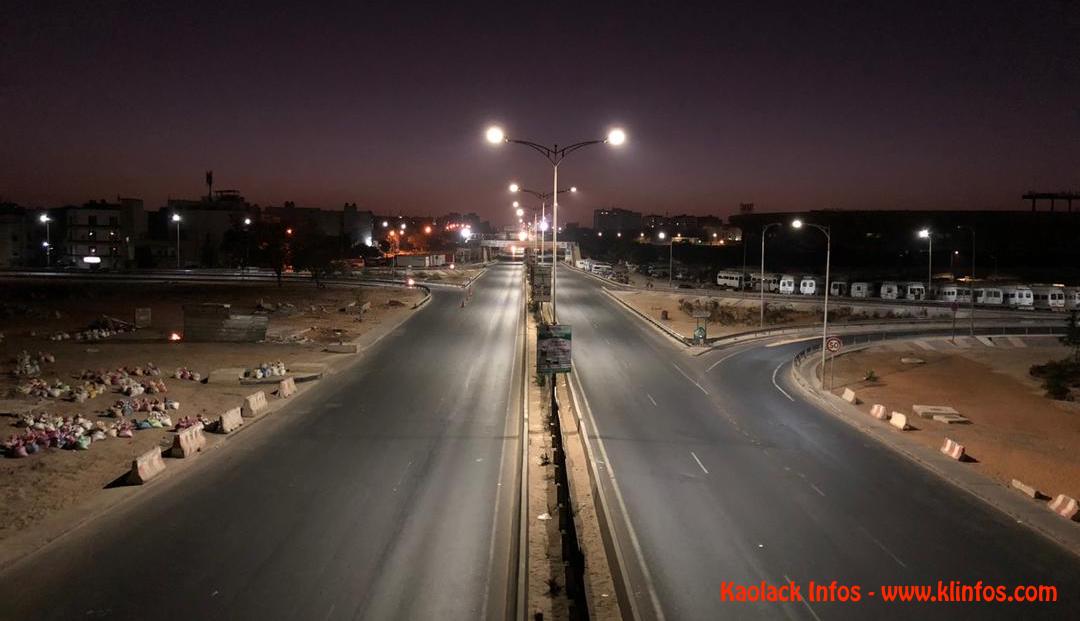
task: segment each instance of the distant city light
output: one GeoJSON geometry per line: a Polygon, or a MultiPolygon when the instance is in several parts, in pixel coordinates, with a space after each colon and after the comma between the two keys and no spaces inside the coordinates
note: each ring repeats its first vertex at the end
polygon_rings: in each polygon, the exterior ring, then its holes
{"type": "Polygon", "coordinates": [[[515,193],[519,192],[520,188],[520,186],[516,183],[511,183],[509,186],[509,190],[511,193],[515,193]]]}
{"type": "Polygon", "coordinates": [[[406,228],[406,223],[401,223],[400,226],[400,228],[403,232],[406,228]]]}
{"type": "Polygon", "coordinates": [[[520,241],[524,241],[527,239],[528,235],[526,231],[520,231],[518,235],[519,242],[520,241]]]}
{"type": "Polygon", "coordinates": [[[663,241],[666,237],[666,233],[662,231],[661,230],[658,234],[658,238],[663,241]]]}
{"type": "Polygon", "coordinates": [[[919,231],[918,232],[918,237],[921,238],[925,239],[930,237],[930,233],[929,229],[923,229],[919,231]]]}
{"type": "Polygon", "coordinates": [[[466,226],[461,230],[461,234],[463,238],[467,240],[472,236],[472,232],[471,227],[466,226]]]}
{"type": "Polygon", "coordinates": [[[521,207],[519,201],[513,201],[512,203],[512,207],[517,208],[521,207]]]}
{"type": "Polygon", "coordinates": [[[178,333],[174,332],[170,334],[169,339],[171,341],[180,341],[181,337],[178,333]]]}
{"type": "Polygon", "coordinates": [[[367,236],[364,238],[364,242],[366,246],[371,247],[373,244],[373,240],[371,236],[367,236]]]}
{"type": "Polygon", "coordinates": [[[621,238],[621,232],[617,232],[617,237],[620,238],[621,238]]]}
{"type": "Polygon", "coordinates": [[[542,232],[546,232],[548,230],[549,226],[548,222],[544,218],[540,223],[539,227],[542,232]]]}
{"type": "Polygon", "coordinates": [[[180,215],[175,213],[171,215],[171,220],[174,222],[180,222],[182,219],[180,215]]]}
{"type": "Polygon", "coordinates": [[[389,222],[385,220],[383,221],[382,221],[381,225],[383,228],[387,228],[389,223],[387,223],[389,222]]]}
{"type": "Polygon", "coordinates": [[[84,263],[91,264],[101,264],[101,258],[97,256],[84,256],[82,260],[84,263]]]}
{"type": "Polygon", "coordinates": [[[572,187],[568,190],[572,193],[576,193],[578,191],[576,187],[577,186],[570,186],[572,187]]]}
{"type": "Polygon", "coordinates": [[[243,221],[244,226],[251,225],[252,221],[250,218],[245,218],[243,221]]]}
{"type": "Polygon", "coordinates": [[[795,219],[797,220],[792,221],[791,226],[794,228],[798,229],[802,227],[803,225],[802,221],[799,219],[795,219]]]}
{"type": "Polygon", "coordinates": [[[524,214],[524,210],[520,207],[516,209],[516,214],[519,218],[523,216],[524,214]]]}
{"type": "Polygon", "coordinates": [[[285,230],[286,235],[290,235],[289,236],[293,235],[293,229],[290,227],[285,230]]]}
{"type": "Polygon", "coordinates": [[[430,234],[432,231],[432,227],[429,225],[428,225],[424,227],[424,230],[425,234],[430,234]]]}
{"type": "Polygon", "coordinates": [[[43,213],[39,217],[39,221],[43,223],[49,222],[50,220],[49,216],[48,215],[43,213]]]}

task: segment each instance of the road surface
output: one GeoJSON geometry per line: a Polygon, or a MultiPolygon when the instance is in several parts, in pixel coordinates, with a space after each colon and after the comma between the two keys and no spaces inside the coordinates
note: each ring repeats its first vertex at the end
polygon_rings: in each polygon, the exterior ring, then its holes
{"type": "MultiPolygon", "coordinates": [[[[602,293],[596,280],[568,269],[560,270],[558,320],[573,327],[574,365],[605,453],[598,457],[614,475],[629,527],[616,506],[616,536],[626,556],[637,608],[644,618],[691,619],[741,618],[846,619],[937,618],[1080,618],[1080,562],[1070,554],[806,402],[785,384],[791,356],[802,344],[766,348],[756,344],[694,358],[602,293]],[[881,585],[936,584],[938,580],[1000,585],[1056,585],[1061,599],[1057,604],[885,604],[867,594],[881,585]],[[785,584],[789,579],[804,586],[810,581],[862,586],[862,603],[720,603],[722,582],[785,584]]],[[[618,498],[609,484],[608,497],[618,498]]]]}
{"type": "Polygon", "coordinates": [[[505,618],[513,583],[511,560],[516,472],[520,462],[518,376],[522,266],[498,265],[474,284],[474,295],[467,308],[460,308],[461,291],[441,288],[419,313],[368,350],[353,367],[326,380],[316,393],[301,396],[293,409],[277,413],[233,439],[217,454],[198,457],[202,461],[186,476],[154,482],[132,503],[54,543],[0,578],[0,619],[450,619],[505,618]]]}

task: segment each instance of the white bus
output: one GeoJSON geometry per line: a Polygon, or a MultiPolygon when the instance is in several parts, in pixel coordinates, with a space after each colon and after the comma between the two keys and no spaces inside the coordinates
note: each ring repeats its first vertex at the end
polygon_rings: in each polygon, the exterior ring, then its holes
{"type": "Polygon", "coordinates": [[[1032,287],[1033,301],[1033,307],[1039,309],[1060,310],[1064,310],[1066,303],[1066,292],[1063,287],[1047,286],[1037,286],[1032,287]]]}
{"type": "Polygon", "coordinates": [[[593,262],[590,268],[590,272],[596,275],[604,277],[608,277],[612,275],[613,269],[610,264],[597,262],[593,262]]]}
{"type": "Polygon", "coordinates": [[[900,298],[900,293],[898,285],[894,282],[882,282],[880,289],[880,298],[883,299],[894,300],[900,298]]]}
{"type": "Polygon", "coordinates": [[[1033,292],[1029,287],[1021,285],[1006,287],[1002,289],[1004,303],[1011,308],[1026,309],[1033,309],[1034,303],[1033,292]]]}
{"type": "Polygon", "coordinates": [[[1076,310],[1080,309],[1080,288],[1071,287],[1069,288],[1065,288],[1064,295],[1065,293],[1065,310],[1076,310]]]}
{"type": "Polygon", "coordinates": [[[943,285],[938,292],[938,299],[942,301],[951,302],[970,302],[970,288],[963,286],[951,285],[943,285]]]}
{"type": "Polygon", "coordinates": [[[975,288],[975,303],[979,305],[1002,305],[1004,300],[1002,290],[998,288],[975,288]]]}
{"type": "Polygon", "coordinates": [[[903,298],[909,300],[924,300],[926,297],[926,292],[925,285],[920,282],[910,282],[905,285],[903,293],[903,298]]]}
{"type": "Polygon", "coordinates": [[[868,282],[852,282],[850,288],[850,295],[854,298],[869,298],[874,296],[874,287],[872,283],[868,282]]]}
{"type": "Polygon", "coordinates": [[[779,294],[791,295],[795,294],[797,286],[796,281],[796,277],[788,274],[783,274],[779,281],[779,294]]]}
{"type": "Polygon", "coordinates": [[[829,287],[830,296],[846,297],[849,291],[848,282],[841,280],[837,280],[835,281],[831,281],[829,287]]]}
{"type": "MultiPolygon", "coordinates": [[[[780,276],[773,273],[764,273],[764,291],[767,293],[774,293],[779,290],[780,276]]],[[[761,291],[762,276],[759,274],[751,274],[751,289],[754,291],[761,291]]]]}
{"type": "Polygon", "coordinates": [[[799,290],[802,295],[823,295],[824,291],[824,280],[815,276],[805,276],[800,280],[799,290]]]}
{"type": "Polygon", "coordinates": [[[723,289],[740,290],[744,289],[748,281],[747,275],[739,272],[729,271],[718,271],[716,281],[717,286],[723,289]]]}

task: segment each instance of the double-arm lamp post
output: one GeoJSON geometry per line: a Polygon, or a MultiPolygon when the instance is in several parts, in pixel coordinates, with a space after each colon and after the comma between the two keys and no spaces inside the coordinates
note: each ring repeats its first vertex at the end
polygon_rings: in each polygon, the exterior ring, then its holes
{"type": "Polygon", "coordinates": [[[551,291],[553,320],[557,323],[556,302],[557,245],[558,221],[558,167],[567,155],[585,147],[597,144],[609,144],[613,146],[619,146],[625,143],[627,134],[621,129],[612,129],[604,139],[584,141],[560,148],[557,144],[549,147],[531,141],[514,139],[506,135],[503,129],[497,126],[491,126],[486,132],[486,138],[491,144],[513,143],[526,146],[536,151],[545,157],[553,167],[553,178],[552,191],[553,211],[551,228],[553,233],[552,244],[553,251],[552,282],[551,291]]]}

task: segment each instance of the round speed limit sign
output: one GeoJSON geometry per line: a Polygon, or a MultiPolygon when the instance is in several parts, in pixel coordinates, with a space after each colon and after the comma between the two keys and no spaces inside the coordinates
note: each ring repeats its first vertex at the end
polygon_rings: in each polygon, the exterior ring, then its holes
{"type": "Polygon", "coordinates": [[[841,349],[842,345],[842,340],[838,336],[834,336],[826,338],[826,348],[829,352],[836,353],[841,349]]]}

